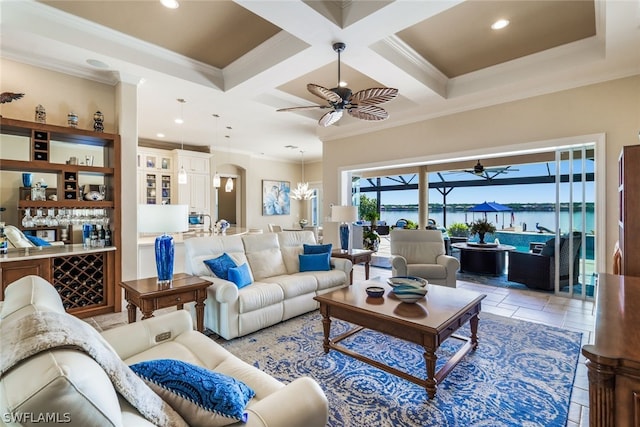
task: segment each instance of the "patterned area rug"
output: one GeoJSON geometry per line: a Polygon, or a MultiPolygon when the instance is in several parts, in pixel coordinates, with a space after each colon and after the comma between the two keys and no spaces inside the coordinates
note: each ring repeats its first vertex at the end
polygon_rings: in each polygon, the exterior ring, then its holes
{"type": "MultiPolygon", "coordinates": [[[[478,349],[468,354],[440,385],[434,400],[427,400],[424,388],[380,370],[334,350],[323,354],[321,316],[315,311],[244,337],[221,343],[232,353],[284,382],[306,375],[318,381],[328,397],[330,410],[328,426],[465,426],[488,426],[549,427],[566,425],[570,399],[581,342],[581,333],[488,314],[481,314],[478,349]]],[[[372,331],[365,330],[340,343],[343,345],[419,377],[425,377],[426,369],[421,347],[372,331]]],[[[461,345],[459,340],[448,339],[438,351],[438,367],[461,345]]],[[[353,326],[335,319],[332,323],[331,335],[336,336],[353,326]]],[[[458,331],[460,335],[470,336],[468,323],[458,331]]]]}

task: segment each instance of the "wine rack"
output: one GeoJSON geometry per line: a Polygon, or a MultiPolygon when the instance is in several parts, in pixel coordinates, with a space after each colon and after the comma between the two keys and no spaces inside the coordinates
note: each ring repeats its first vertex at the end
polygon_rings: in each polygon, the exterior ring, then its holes
{"type": "Polygon", "coordinates": [[[105,262],[104,253],[91,253],[89,254],[53,258],[53,284],[61,297],[65,310],[95,306],[106,305],[104,275],[104,266],[105,262]]]}

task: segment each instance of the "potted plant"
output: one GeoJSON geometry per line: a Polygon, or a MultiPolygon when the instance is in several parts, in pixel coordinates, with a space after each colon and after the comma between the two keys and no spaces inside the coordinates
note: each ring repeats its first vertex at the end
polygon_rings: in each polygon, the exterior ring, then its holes
{"type": "Polygon", "coordinates": [[[469,233],[469,226],[463,223],[453,223],[448,227],[447,231],[450,237],[464,237],[464,238],[468,237],[469,233]]]}
{"type": "Polygon", "coordinates": [[[482,218],[475,221],[471,224],[470,230],[470,234],[479,234],[479,244],[485,244],[484,238],[486,233],[495,233],[496,227],[492,223],[488,222],[486,218],[482,218]]]}

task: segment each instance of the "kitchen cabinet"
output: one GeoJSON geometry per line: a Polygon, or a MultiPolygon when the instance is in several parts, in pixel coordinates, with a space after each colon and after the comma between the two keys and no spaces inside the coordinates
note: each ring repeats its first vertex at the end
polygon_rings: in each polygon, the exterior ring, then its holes
{"type": "Polygon", "coordinates": [[[139,203],[144,204],[171,204],[176,202],[173,199],[175,178],[174,163],[174,154],[166,150],[148,148],[138,149],[138,193],[139,203]]]}
{"type": "Polygon", "coordinates": [[[175,150],[177,155],[177,168],[178,172],[183,166],[187,174],[187,183],[178,185],[178,203],[188,205],[191,212],[211,214],[211,198],[212,184],[210,172],[210,162],[211,154],[181,150],[175,150]]]}

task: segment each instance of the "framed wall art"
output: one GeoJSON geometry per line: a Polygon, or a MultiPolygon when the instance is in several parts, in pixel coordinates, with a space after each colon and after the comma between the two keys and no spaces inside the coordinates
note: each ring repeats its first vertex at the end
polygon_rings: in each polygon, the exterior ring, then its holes
{"type": "Polygon", "coordinates": [[[282,215],[290,215],[290,181],[262,180],[262,196],[263,216],[282,215]]]}

